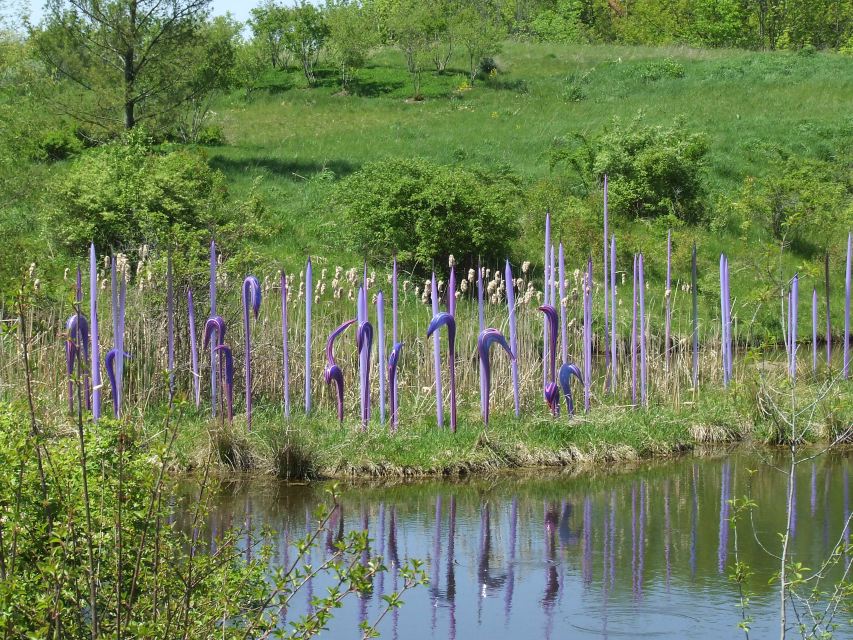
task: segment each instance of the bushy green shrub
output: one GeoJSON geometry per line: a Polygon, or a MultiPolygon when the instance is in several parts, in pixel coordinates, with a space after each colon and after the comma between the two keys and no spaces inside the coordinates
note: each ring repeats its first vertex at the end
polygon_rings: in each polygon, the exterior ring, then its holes
{"type": "Polygon", "coordinates": [[[41,134],[35,142],[33,154],[35,160],[46,161],[54,161],[63,160],[79,154],[85,146],[79,137],[76,129],[72,127],[64,127],[48,130],[41,134]]]}
{"type": "Polygon", "coordinates": [[[636,217],[655,217],[671,214],[686,222],[694,223],[703,219],[705,208],[705,191],[703,183],[704,158],[709,147],[704,134],[688,132],[682,120],[678,120],[669,128],[646,125],[642,113],[625,125],[616,119],[610,127],[591,138],[579,135],[556,141],[551,148],[551,167],[564,167],[573,183],[575,195],[586,196],[599,193],[604,174],[609,177],[609,207],[612,214],[636,217]]]}
{"type": "Polygon", "coordinates": [[[518,236],[517,206],[521,190],[518,180],[507,172],[495,172],[440,165],[421,159],[390,159],[369,164],[339,183],[332,196],[332,204],[345,224],[341,231],[351,248],[372,259],[387,259],[396,253],[401,262],[425,267],[444,261],[450,253],[463,263],[471,264],[479,255],[485,259],[500,259],[508,255],[512,241],[518,236]]]}
{"type": "Polygon", "coordinates": [[[210,124],[200,128],[196,138],[196,143],[200,145],[211,146],[217,146],[224,145],[226,141],[223,129],[218,125],[210,124]]]}
{"type": "Polygon", "coordinates": [[[853,175],[847,162],[829,162],[796,156],[785,159],[774,161],[765,175],[759,178],[748,177],[737,197],[733,200],[732,207],[747,224],[757,222],[767,227],[776,240],[790,242],[798,252],[808,254],[825,251],[834,241],[845,237],[845,233],[853,224],[853,175]]]}
{"type": "Polygon", "coordinates": [[[646,63],[636,69],[636,73],[639,78],[647,82],[652,82],[664,79],[677,79],[685,77],[685,70],[683,65],[670,58],[662,59],[646,63]]]}

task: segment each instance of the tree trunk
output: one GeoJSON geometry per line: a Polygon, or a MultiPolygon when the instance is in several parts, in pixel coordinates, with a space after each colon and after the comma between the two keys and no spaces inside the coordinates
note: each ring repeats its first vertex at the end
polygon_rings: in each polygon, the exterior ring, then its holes
{"type": "Polygon", "coordinates": [[[132,0],[129,4],[129,23],[130,31],[123,57],[124,75],[124,126],[126,130],[132,129],[135,125],[135,100],[133,96],[136,76],[135,61],[135,50],[133,44],[135,40],[136,22],[136,14],[137,4],[136,0],[132,0]]]}

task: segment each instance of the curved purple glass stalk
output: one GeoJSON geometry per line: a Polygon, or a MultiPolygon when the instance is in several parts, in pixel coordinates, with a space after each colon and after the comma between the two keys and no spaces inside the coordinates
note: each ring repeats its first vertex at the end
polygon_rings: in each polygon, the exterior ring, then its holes
{"type": "Polygon", "coordinates": [[[559,413],[559,390],[556,383],[556,353],[557,331],[557,311],[551,304],[546,304],[537,308],[545,315],[547,327],[546,335],[548,336],[548,350],[545,361],[547,374],[544,386],[544,391],[545,399],[552,413],[555,418],[559,413]]]}
{"type": "Polygon", "coordinates": [[[644,257],[641,252],[638,259],[639,289],[640,322],[639,326],[640,354],[640,369],[641,401],[644,406],[648,406],[647,371],[647,335],[648,323],[645,310],[645,298],[644,293],[645,289],[644,272],[644,257]]]}
{"type": "MultiPolygon", "coordinates": [[[[367,407],[369,402],[368,379],[368,370],[367,353],[359,349],[358,353],[359,371],[359,385],[360,411],[362,418],[370,411],[367,407]]],[[[357,301],[356,316],[359,325],[368,320],[367,297],[367,284],[366,263],[363,282],[362,286],[358,289],[356,303],[357,301]]]]}
{"type": "MultiPolygon", "coordinates": [[[[105,367],[109,382],[112,394],[114,411],[114,416],[117,420],[120,416],[120,401],[119,382],[116,376],[116,371],[115,360],[120,352],[116,349],[110,349],[105,357],[105,367]]],[[[124,358],[131,358],[130,354],[123,353],[124,358]]]]}
{"type": "Polygon", "coordinates": [[[357,329],[356,340],[357,348],[359,355],[366,353],[365,382],[365,400],[362,411],[362,427],[366,430],[370,415],[369,393],[370,385],[369,377],[370,367],[370,354],[372,349],[374,333],[373,327],[369,321],[365,321],[360,323],[357,329]]]}
{"type": "Polygon", "coordinates": [[[565,267],[564,246],[560,241],[558,251],[558,275],[559,279],[558,288],[558,292],[559,298],[556,302],[555,306],[559,309],[560,323],[561,349],[562,363],[565,364],[568,359],[567,325],[566,310],[564,305],[564,301],[566,296],[565,287],[565,267]]]}
{"type": "MultiPolygon", "coordinates": [[[[216,258],[216,248],[215,241],[211,239],[209,257],[209,301],[210,305],[209,318],[217,317],[216,304],[216,295],[217,291],[216,282],[217,263],[216,258]]],[[[215,418],[217,407],[217,367],[211,364],[211,398],[212,414],[215,418]]],[[[210,357],[212,364],[215,360],[215,355],[213,351],[215,345],[211,345],[210,357]]]]}
{"type": "Polygon", "coordinates": [[[224,339],[226,331],[226,326],[222,316],[213,316],[206,321],[204,329],[203,340],[203,348],[206,350],[210,344],[214,348],[217,346],[224,344],[224,339]],[[211,343],[211,339],[214,333],[216,334],[216,341],[211,343]]]}
{"type": "Polygon", "coordinates": [[[729,358],[729,332],[730,328],[728,318],[728,296],[726,276],[726,258],[725,254],[721,254],[720,259],[721,308],[721,328],[722,350],[723,381],[724,386],[728,386],[729,380],[729,368],[728,364],[729,358]]]}
{"type": "Polygon", "coordinates": [[[305,413],[309,414],[311,410],[311,317],[313,294],[313,281],[311,260],[309,256],[307,263],[305,274],[305,348],[304,381],[305,413]]]}
{"type": "Polygon", "coordinates": [[[398,425],[398,409],[397,378],[397,372],[399,360],[403,346],[403,342],[396,342],[392,348],[388,363],[388,372],[390,404],[392,432],[396,432],[398,425]]]}
{"type": "Polygon", "coordinates": [[[379,362],[378,374],[379,380],[379,400],[380,424],[385,424],[385,405],[386,383],[385,373],[382,368],[382,365],[386,360],[385,331],[384,326],[384,298],[381,290],[377,294],[376,306],[377,320],[378,362],[379,362]]]}
{"type": "Polygon", "coordinates": [[[667,258],[666,277],[665,300],[665,329],[664,344],[665,366],[665,371],[669,372],[670,364],[671,321],[671,253],[672,249],[671,238],[671,230],[668,230],[667,237],[667,258]]]}
{"type": "Polygon", "coordinates": [[[482,388],[484,395],[482,404],[484,409],[484,424],[488,428],[489,412],[489,400],[491,385],[491,377],[490,348],[493,343],[500,345],[508,354],[511,360],[515,360],[515,356],[507,343],[505,338],[497,329],[491,328],[487,328],[479,334],[477,343],[480,362],[480,372],[483,383],[482,388]]]}
{"type": "MultiPolygon", "coordinates": [[[[604,217],[603,224],[603,271],[604,325],[603,329],[604,343],[606,344],[609,331],[609,288],[610,284],[609,269],[609,223],[608,196],[608,181],[607,176],[605,173],[603,189],[604,193],[603,213],[604,217]]],[[[610,361],[610,354],[605,345],[604,351],[605,357],[605,379],[604,383],[605,391],[609,386],[608,366],[611,366],[610,361]]]]}
{"type": "Polygon", "coordinates": [[[790,341],[791,351],[790,370],[792,382],[796,380],[797,353],[798,347],[798,275],[795,275],[792,281],[791,290],[791,303],[790,308],[791,314],[790,333],[791,337],[790,341]]]}
{"type": "Polygon", "coordinates": [[[455,317],[456,303],[456,279],[455,266],[451,265],[448,283],[447,296],[447,309],[449,313],[455,317]]]}
{"type": "Polygon", "coordinates": [[[590,407],[592,372],[592,288],[592,279],[593,267],[591,256],[588,260],[584,292],[584,376],[583,380],[584,388],[584,401],[585,411],[589,413],[590,407]]]}
{"type": "Polygon", "coordinates": [[[192,290],[188,288],[187,292],[188,304],[188,315],[191,359],[191,363],[193,382],[193,388],[196,408],[198,409],[200,405],[200,381],[198,353],[194,303],[193,299],[192,290]]]}
{"type": "MultiPolygon", "coordinates": [[[[436,405],[436,415],[438,428],[443,426],[443,399],[440,367],[441,367],[440,344],[438,333],[433,336],[433,356],[435,385],[436,405]]],[[[431,279],[431,287],[430,291],[432,312],[434,317],[439,314],[438,292],[435,274],[433,271],[431,279]]]]}
{"type": "Polygon", "coordinates": [[[825,336],[826,348],[826,367],[829,369],[831,362],[832,338],[831,333],[830,295],[830,271],[829,254],[825,254],[824,267],[825,291],[826,321],[826,332],[825,336]]]}
{"type": "MultiPolygon", "coordinates": [[[[517,327],[515,303],[515,296],[513,275],[509,261],[506,259],[505,270],[505,275],[507,298],[507,304],[509,312],[509,320],[510,346],[513,353],[518,353],[517,346],[517,327]]],[[[517,360],[512,360],[511,365],[511,371],[513,390],[514,408],[516,417],[520,417],[520,393],[518,364],[517,360]]]]}
{"type": "Polygon", "coordinates": [[[222,368],[224,363],[224,381],[229,422],[233,422],[233,382],[234,374],[232,350],[226,345],[220,344],[213,349],[220,354],[220,367],[222,368]]]}
{"type": "MultiPolygon", "coordinates": [[[[67,337],[65,342],[66,364],[66,369],[68,377],[68,393],[69,411],[73,413],[74,407],[73,380],[75,360],[79,358],[82,350],[83,360],[88,360],[88,352],[89,332],[88,323],[84,315],[75,312],[66,322],[67,337]]],[[[88,403],[88,389],[84,389],[84,393],[88,403]]]]}
{"type": "Polygon", "coordinates": [[[631,343],[630,342],[631,354],[631,389],[632,405],[636,407],[637,401],[637,320],[638,282],[638,259],[635,253],[633,260],[633,291],[632,314],[631,343]]]}
{"type": "MultiPolygon", "coordinates": [[[[174,311],[174,292],[171,250],[167,253],[167,286],[166,290],[167,334],[167,364],[169,393],[170,405],[174,397],[175,389],[175,334],[174,311]]],[[[116,348],[121,351],[123,348],[119,343],[118,337],[116,340],[116,348]]],[[[119,363],[119,368],[121,368],[122,361],[120,358],[119,363]]],[[[121,393],[121,385],[119,385],[119,393],[121,393]]]]}
{"type": "Polygon", "coordinates": [[[698,391],[699,347],[699,330],[698,307],[698,283],[697,250],[695,241],[692,248],[691,261],[691,286],[692,308],[692,383],[694,392],[698,391]]]}
{"type": "Polygon", "coordinates": [[[280,278],[281,300],[281,318],[282,339],[283,355],[282,359],[283,375],[283,395],[284,415],[285,419],[290,417],[290,374],[289,357],[288,334],[288,324],[287,301],[288,294],[287,277],[283,269],[280,278]]]}
{"type": "Polygon", "coordinates": [[[851,271],[853,259],[853,231],[848,236],[846,262],[845,285],[845,301],[844,324],[843,366],[843,378],[847,379],[849,374],[850,354],[850,317],[851,295],[851,271]]]}
{"type": "Polygon", "coordinates": [[[326,353],[327,363],[323,373],[325,383],[330,384],[334,381],[336,385],[337,397],[337,410],[339,423],[342,423],[344,416],[344,382],[342,370],[335,360],[333,352],[334,341],[350,326],[357,321],[354,319],[345,322],[333,331],[329,336],[326,343],[326,353]]]}
{"type": "Polygon", "coordinates": [[[90,339],[91,343],[90,352],[90,361],[92,385],[92,413],[95,423],[100,418],[101,410],[101,382],[99,347],[97,308],[98,279],[97,274],[97,258],[94,244],[90,244],[90,314],[91,326],[90,339]]]}
{"type": "Polygon", "coordinates": [[[242,288],[243,321],[244,335],[244,356],[246,409],[247,421],[247,430],[251,432],[252,414],[252,397],[251,390],[252,384],[251,361],[250,318],[249,311],[251,307],[253,317],[257,320],[261,303],[261,288],[258,280],[254,275],[249,275],[244,280],[242,288]]]}
{"type": "MultiPolygon", "coordinates": [[[[398,270],[396,254],[393,259],[392,270],[392,345],[396,345],[399,341],[398,318],[398,270]]],[[[396,385],[396,379],[391,383],[389,375],[389,384],[394,384],[393,393],[396,398],[398,391],[396,385]]],[[[392,412],[394,410],[392,406],[392,412]]]]}
{"type": "Polygon", "coordinates": [[[454,316],[449,313],[441,312],[434,316],[428,326],[426,336],[428,338],[438,331],[443,325],[447,328],[448,338],[448,362],[450,382],[450,414],[451,431],[455,433],[457,426],[456,380],[455,361],[455,347],[456,325],[454,316]]]}
{"type": "Polygon", "coordinates": [[[568,415],[570,416],[574,415],[574,408],[573,395],[571,389],[571,377],[575,376],[582,385],[583,383],[583,377],[579,366],[574,363],[568,363],[562,365],[559,372],[559,382],[566,402],[568,415]]]}

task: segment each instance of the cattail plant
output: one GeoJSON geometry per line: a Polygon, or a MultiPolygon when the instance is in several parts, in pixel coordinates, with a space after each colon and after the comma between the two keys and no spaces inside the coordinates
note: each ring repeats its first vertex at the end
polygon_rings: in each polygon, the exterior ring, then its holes
{"type": "MultiPolygon", "coordinates": [[[[512,353],[518,353],[517,342],[517,332],[516,309],[514,285],[514,280],[509,260],[506,260],[505,267],[505,273],[509,322],[510,344],[512,353]]],[[[511,371],[513,390],[514,409],[516,417],[520,417],[520,399],[519,376],[518,364],[517,359],[512,359],[511,364],[511,371]]]]}
{"type": "Polygon", "coordinates": [[[558,416],[559,410],[559,390],[556,380],[556,371],[557,313],[553,306],[548,303],[537,308],[544,314],[548,327],[547,335],[549,339],[548,344],[548,350],[543,354],[548,374],[544,386],[544,398],[551,412],[554,417],[558,416]]]}
{"type": "Polygon", "coordinates": [[[489,420],[489,400],[491,388],[491,375],[490,348],[493,343],[500,345],[508,354],[511,360],[515,360],[515,356],[507,343],[505,338],[497,329],[491,328],[487,328],[479,334],[477,344],[480,364],[481,388],[483,395],[482,400],[484,425],[487,429],[489,420]]]}
{"type": "Polygon", "coordinates": [[[90,337],[91,341],[90,352],[90,362],[92,386],[92,411],[93,419],[96,423],[100,417],[101,409],[101,383],[97,309],[98,280],[97,271],[97,260],[95,246],[91,243],[90,248],[90,316],[91,326],[90,337]]]}
{"type": "MultiPolygon", "coordinates": [[[[457,428],[456,376],[455,363],[455,347],[456,325],[455,318],[450,313],[440,312],[434,315],[427,329],[427,339],[434,334],[438,335],[437,331],[443,326],[447,328],[448,338],[448,361],[450,384],[450,408],[451,414],[450,419],[451,431],[455,433],[457,428]]],[[[440,384],[440,379],[436,376],[436,384],[440,384]]],[[[439,394],[442,392],[439,387],[439,394]]]]}
{"type": "Polygon", "coordinates": [[[288,314],[287,310],[288,296],[288,286],[286,273],[282,270],[280,277],[281,299],[281,324],[283,355],[282,357],[283,397],[284,414],[285,418],[290,418],[290,377],[288,331],[288,314]]]}
{"type": "Polygon", "coordinates": [[[326,353],[327,363],[323,372],[324,380],[326,384],[330,384],[335,383],[337,394],[337,406],[338,422],[343,423],[344,416],[344,379],[342,370],[335,360],[333,350],[335,340],[350,326],[356,323],[356,318],[343,323],[334,330],[328,337],[326,344],[326,353]]]}
{"type": "Polygon", "coordinates": [[[257,321],[261,303],[261,288],[258,279],[252,275],[245,277],[242,288],[242,303],[244,338],[244,357],[245,391],[247,430],[251,432],[252,416],[252,373],[251,368],[250,309],[253,316],[257,321]]]}
{"type": "MultiPolygon", "coordinates": [[[[439,335],[437,333],[433,335],[433,351],[434,373],[436,401],[436,410],[437,426],[443,427],[443,401],[441,377],[441,363],[439,335]]],[[[433,318],[439,314],[438,291],[435,274],[433,271],[431,281],[430,294],[433,318]]],[[[480,283],[479,268],[478,270],[478,283],[480,283]]]]}

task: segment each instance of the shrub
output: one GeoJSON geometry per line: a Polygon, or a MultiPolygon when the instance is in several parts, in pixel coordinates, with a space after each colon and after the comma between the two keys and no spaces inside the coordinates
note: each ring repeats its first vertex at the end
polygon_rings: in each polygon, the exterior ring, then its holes
{"type": "Polygon", "coordinates": [[[767,174],[759,178],[750,177],[746,179],[742,188],[732,206],[745,220],[754,220],[766,226],[777,240],[790,242],[798,252],[809,254],[826,250],[832,242],[844,237],[853,220],[853,181],[848,163],[828,162],[795,156],[772,163],[767,174]]]}
{"type": "Polygon", "coordinates": [[[647,63],[639,67],[637,73],[640,78],[647,82],[652,82],[664,79],[677,79],[685,77],[685,70],[683,65],[670,58],[666,59],[647,63]]]}
{"type": "Polygon", "coordinates": [[[678,120],[669,128],[645,125],[641,114],[626,125],[616,119],[610,127],[591,139],[581,135],[555,141],[551,150],[551,167],[564,166],[573,182],[573,191],[576,195],[587,196],[599,193],[603,176],[607,173],[609,180],[609,210],[616,215],[639,217],[654,217],[671,214],[686,222],[695,223],[703,218],[705,209],[705,190],[702,182],[705,157],[708,147],[704,134],[688,132],[682,121],[678,120]]]}
{"type": "Polygon", "coordinates": [[[519,181],[507,172],[494,172],[435,164],[422,159],[390,159],[369,164],[339,183],[332,196],[332,204],[345,222],[350,247],[373,259],[387,259],[396,253],[400,262],[428,266],[445,260],[450,253],[469,265],[479,256],[485,259],[500,259],[508,255],[511,244],[519,233],[516,208],[520,194],[519,181]]]}
{"type": "Polygon", "coordinates": [[[201,127],[197,134],[196,141],[197,144],[205,146],[217,146],[224,145],[226,142],[224,132],[221,126],[212,124],[201,127]]]}
{"type": "Polygon", "coordinates": [[[56,161],[63,160],[78,154],[83,150],[84,146],[79,137],[75,128],[71,127],[52,129],[45,132],[36,140],[33,155],[35,160],[46,161],[56,161]]]}

